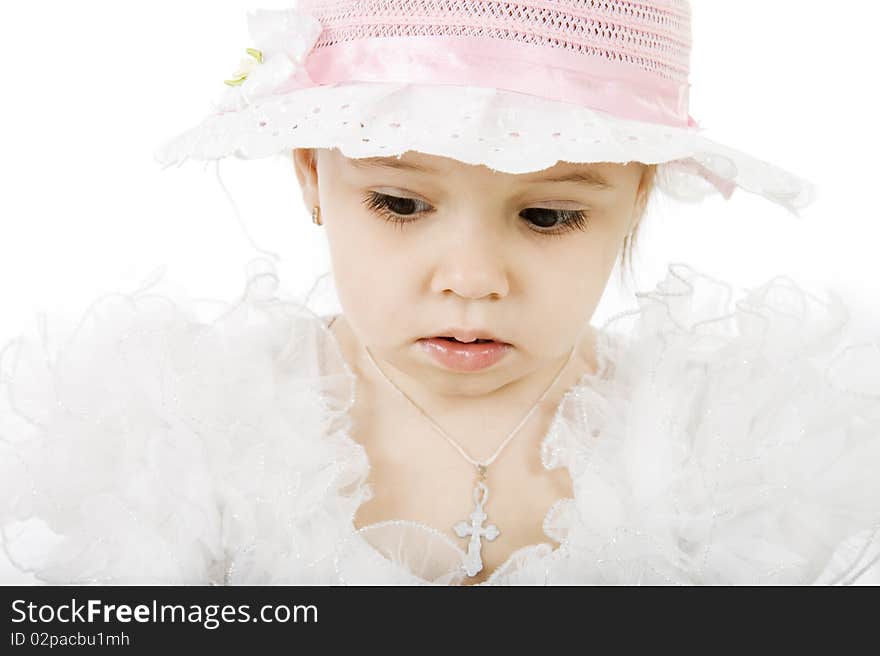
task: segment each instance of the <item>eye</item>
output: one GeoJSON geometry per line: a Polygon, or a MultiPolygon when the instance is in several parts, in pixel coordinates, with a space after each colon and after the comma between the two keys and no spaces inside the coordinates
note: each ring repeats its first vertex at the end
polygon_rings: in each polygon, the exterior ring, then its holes
{"type": "Polygon", "coordinates": [[[588,226],[588,213],[584,210],[560,210],[540,208],[528,208],[521,212],[521,216],[526,213],[532,212],[533,219],[530,225],[530,229],[536,232],[547,235],[561,235],[570,231],[577,230],[585,231],[588,226]],[[534,229],[531,225],[536,225],[540,228],[554,228],[550,230],[544,229],[534,229]]]}
{"type": "Polygon", "coordinates": [[[431,207],[425,203],[413,198],[402,198],[371,191],[362,201],[366,207],[386,220],[401,227],[415,220],[407,217],[416,214],[420,206],[431,207]]]}
{"type": "MultiPolygon", "coordinates": [[[[529,222],[529,229],[536,233],[549,236],[560,235],[575,230],[586,230],[588,225],[588,213],[584,210],[561,210],[541,208],[527,208],[519,214],[529,222]]],[[[428,212],[429,205],[417,199],[396,197],[371,191],[364,198],[362,202],[366,207],[386,220],[401,227],[416,220],[415,215],[428,212]]]]}

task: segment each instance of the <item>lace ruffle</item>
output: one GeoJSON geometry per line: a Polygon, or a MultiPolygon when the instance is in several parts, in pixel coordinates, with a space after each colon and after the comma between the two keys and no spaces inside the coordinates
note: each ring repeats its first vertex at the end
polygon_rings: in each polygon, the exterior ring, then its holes
{"type": "Polygon", "coordinates": [[[272,156],[297,147],[338,148],[345,156],[354,158],[399,155],[411,150],[455,159],[469,164],[482,164],[499,171],[516,174],[542,170],[562,161],[658,163],[657,188],[681,201],[696,201],[719,191],[727,198],[737,186],[770,199],[795,213],[815,200],[813,185],[763,161],[707,139],[695,131],[631,121],[567,103],[549,103],[523,94],[470,87],[351,83],[343,85],[299,89],[292,94],[272,96],[211,117],[160,147],[155,156],[162,165],[182,164],[186,159],[209,160],[233,155],[246,159],[272,156]]]}
{"type": "Polygon", "coordinates": [[[221,525],[202,437],[182,412],[177,372],[189,364],[189,346],[199,338],[186,311],[163,299],[139,294],[100,299],[89,309],[77,327],[56,344],[49,342],[45,322],[4,346],[2,376],[0,386],[0,520],[6,554],[15,565],[49,583],[203,583],[216,578],[215,564],[221,557],[219,537],[221,525]]]}
{"type": "Polygon", "coordinates": [[[553,529],[564,533],[572,558],[554,577],[557,582],[732,583],[810,583],[847,569],[832,552],[847,539],[859,544],[880,538],[880,483],[874,473],[880,458],[880,350],[875,343],[842,345],[849,314],[838,300],[823,301],[784,278],[776,278],[737,297],[730,286],[684,265],[670,265],[666,278],[652,292],[639,294],[639,310],[612,319],[604,326],[600,360],[614,363],[615,374],[587,380],[559,409],[560,418],[542,446],[546,466],[569,466],[577,497],[553,529]],[[862,352],[861,362],[841,357],[854,349],[862,352]],[[875,372],[869,381],[863,370],[875,372]]]}

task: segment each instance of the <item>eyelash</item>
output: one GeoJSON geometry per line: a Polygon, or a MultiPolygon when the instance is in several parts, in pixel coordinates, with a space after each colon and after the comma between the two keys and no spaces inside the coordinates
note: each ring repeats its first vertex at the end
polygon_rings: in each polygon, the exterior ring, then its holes
{"type": "MultiPolygon", "coordinates": [[[[395,201],[411,201],[415,203],[426,204],[416,199],[402,198],[370,191],[364,198],[362,202],[368,209],[389,222],[398,226],[402,229],[407,224],[417,220],[395,213],[391,208],[391,204],[395,201]]],[[[554,210],[542,208],[526,208],[530,209],[542,209],[549,212],[556,212],[560,220],[555,229],[539,229],[533,228],[531,222],[529,229],[538,234],[546,236],[562,236],[567,233],[577,230],[585,231],[588,227],[589,214],[582,210],[554,210]]]]}

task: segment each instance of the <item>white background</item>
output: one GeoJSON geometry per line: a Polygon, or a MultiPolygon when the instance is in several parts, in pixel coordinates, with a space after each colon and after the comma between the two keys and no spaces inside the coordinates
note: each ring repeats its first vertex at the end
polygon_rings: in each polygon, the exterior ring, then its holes
{"type": "MultiPolygon", "coordinates": [[[[211,108],[249,44],[245,12],[257,8],[285,8],[285,2],[221,2],[217,0],[153,0],[146,2],[43,0],[39,2],[5,2],[0,5],[0,48],[2,52],[0,251],[0,342],[17,334],[37,309],[76,313],[102,292],[133,289],[160,265],[167,265],[167,277],[193,294],[231,300],[241,291],[246,263],[257,254],[245,238],[211,169],[194,162],[161,172],[151,153],[163,140],[197,123],[211,108]]],[[[715,198],[696,208],[668,203],[646,223],[637,263],[639,288],[652,288],[670,261],[685,261],[713,275],[751,286],[783,273],[802,283],[833,288],[852,304],[855,317],[880,321],[880,275],[877,164],[876,28],[880,14],[876,2],[839,3],[838,19],[830,16],[827,2],[807,0],[694,0],[691,112],[709,137],[771,161],[819,184],[819,200],[798,219],[759,197],[738,190],[730,202],[715,198]]],[[[313,226],[300,198],[292,167],[281,160],[221,164],[221,171],[257,244],[282,255],[283,285],[292,291],[328,266],[322,232],[313,226]]]]}

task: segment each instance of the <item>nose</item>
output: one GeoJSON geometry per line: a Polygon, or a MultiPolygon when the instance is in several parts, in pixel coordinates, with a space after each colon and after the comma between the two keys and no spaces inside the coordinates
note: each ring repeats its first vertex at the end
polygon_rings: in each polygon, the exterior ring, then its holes
{"type": "Polygon", "coordinates": [[[476,299],[487,297],[501,298],[508,294],[509,286],[507,267],[503,244],[498,234],[487,228],[484,222],[477,220],[459,221],[451,240],[442,246],[432,283],[432,291],[439,293],[452,292],[463,298],[476,299]]]}

